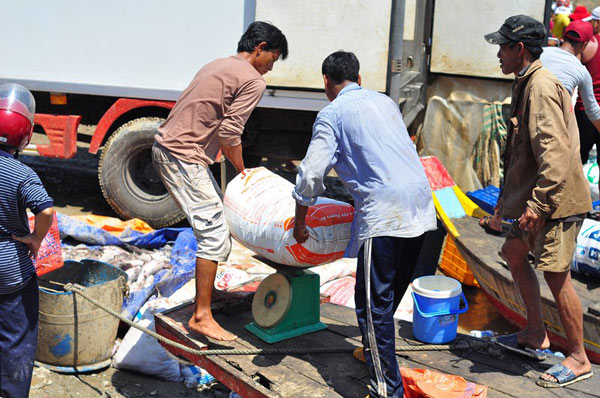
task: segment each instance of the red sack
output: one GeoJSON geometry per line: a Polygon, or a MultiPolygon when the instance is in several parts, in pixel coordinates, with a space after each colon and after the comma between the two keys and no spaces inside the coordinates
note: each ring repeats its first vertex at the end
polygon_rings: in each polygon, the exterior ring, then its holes
{"type": "Polygon", "coordinates": [[[401,367],[400,369],[405,392],[404,398],[483,398],[487,397],[488,387],[469,382],[460,376],[445,374],[425,369],[413,369],[401,367]]]}
{"type": "MultiPolygon", "coordinates": [[[[63,266],[62,251],[56,213],[54,213],[51,226],[48,232],[42,241],[37,257],[32,259],[37,275],[39,276],[63,266]]],[[[30,231],[33,231],[35,223],[35,215],[28,218],[30,231]]]]}

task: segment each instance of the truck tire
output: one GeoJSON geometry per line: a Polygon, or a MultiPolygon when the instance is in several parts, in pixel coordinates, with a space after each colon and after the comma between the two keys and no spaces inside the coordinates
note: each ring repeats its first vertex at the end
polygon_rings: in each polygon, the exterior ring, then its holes
{"type": "Polygon", "coordinates": [[[158,127],[164,119],[144,117],[132,120],[118,128],[110,137],[104,147],[100,157],[98,170],[100,187],[107,202],[124,219],[137,218],[145,221],[155,228],[166,227],[181,221],[184,217],[164,186],[153,166],[151,154],[151,150],[158,127]]]}

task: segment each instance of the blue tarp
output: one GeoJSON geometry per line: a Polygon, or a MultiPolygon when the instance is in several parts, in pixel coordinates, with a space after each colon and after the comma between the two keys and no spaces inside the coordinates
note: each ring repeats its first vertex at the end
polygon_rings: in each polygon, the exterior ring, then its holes
{"type": "Polygon", "coordinates": [[[122,311],[122,315],[130,319],[132,319],[143,305],[152,295],[157,288],[162,296],[169,296],[194,277],[196,259],[195,255],[197,244],[193,232],[191,228],[182,228],[176,239],[175,239],[170,261],[171,267],[169,270],[164,269],[158,272],[154,276],[154,281],[152,285],[136,292],[132,292],[124,302],[122,311]]]}
{"type": "Polygon", "coordinates": [[[145,234],[129,229],[125,231],[118,237],[102,229],[90,225],[82,221],[57,213],[57,218],[60,235],[62,240],[69,237],[86,244],[93,245],[109,245],[124,246],[131,245],[142,248],[151,249],[160,248],[169,242],[173,242],[181,232],[189,228],[164,228],[145,234]]]}
{"type": "Polygon", "coordinates": [[[174,242],[170,260],[171,268],[162,270],[154,274],[153,284],[141,290],[130,293],[129,297],[125,299],[121,314],[131,320],[157,288],[162,296],[168,296],[174,292],[194,277],[197,244],[191,228],[167,228],[159,229],[147,234],[143,234],[132,230],[126,230],[118,237],[111,234],[99,228],[91,226],[84,222],[61,214],[57,214],[58,225],[61,239],[69,237],[90,246],[97,246],[114,245],[123,247],[132,246],[148,249],[158,249],[170,242],[174,242]]]}

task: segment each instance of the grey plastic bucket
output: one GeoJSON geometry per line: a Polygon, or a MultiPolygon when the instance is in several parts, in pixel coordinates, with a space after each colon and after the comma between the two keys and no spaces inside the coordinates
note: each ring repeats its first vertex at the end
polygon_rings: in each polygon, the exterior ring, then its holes
{"type": "Polygon", "coordinates": [[[115,312],[120,313],[123,302],[123,296],[127,286],[127,277],[125,272],[109,264],[93,260],[70,261],[66,260],[62,268],[50,272],[39,277],[40,295],[38,342],[36,356],[36,364],[61,372],[76,373],[99,369],[109,366],[113,347],[116,337],[119,320],[75,293],[67,292],[60,286],[49,282],[77,284],[84,287],[87,294],[115,312]]]}

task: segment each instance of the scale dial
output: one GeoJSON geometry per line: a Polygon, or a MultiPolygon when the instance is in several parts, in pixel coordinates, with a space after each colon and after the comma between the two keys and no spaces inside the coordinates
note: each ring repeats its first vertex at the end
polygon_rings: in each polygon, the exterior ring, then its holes
{"type": "Polygon", "coordinates": [[[292,292],[291,285],[287,277],[280,273],[274,273],[263,280],[255,293],[252,304],[252,313],[254,321],[258,326],[265,328],[270,328],[275,326],[284,319],[288,311],[292,301],[292,292]]]}

